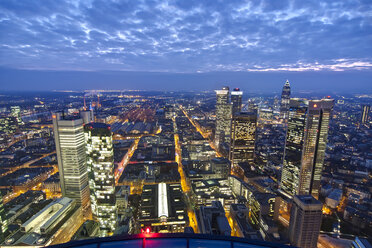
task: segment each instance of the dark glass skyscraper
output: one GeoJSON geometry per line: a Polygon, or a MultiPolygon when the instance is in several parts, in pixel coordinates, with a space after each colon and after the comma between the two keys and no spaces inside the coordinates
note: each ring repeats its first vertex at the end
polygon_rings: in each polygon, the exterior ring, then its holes
{"type": "Polygon", "coordinates": [[[288,117],[289,106],[290,100],[290,92],[291,94],[290,84],[288,80],[287,80],[283,87],[281,98],[280,112],[280,116],[281,120],[286,121],[288,117]]]}
{"type": "Polygon", "coordinates": [[[115,194],[115,185],[114,170],[113,151],[112,136],[109,125],[102,123],[89,123],[84,126],[85,132],[85,138],[87,146],[86,152],[87,156],[88,174],[90,191],[90,195],[93,218],[99,222],[100,226],[100,236],[107,236],[112,235],[117,225],[117,210],[115,194]]]}
{"type": "Polygon", "coordinates": [[[325,151],[327,142],[329,121],[334,101],[331,99],[313,100],[309,101],[302,99],[291,99],[290,104],[288,124],[281,181],[280,188],[290,196],[298,194],[311,194],[316,198],[318,198],[320,186],[321,173],[323,167],[325,151]]]}
{"type": "Polygon", "coordinates": [[[255,142],[256,133],[257,117],[257,112],[239,112],[234,115],[232,119],[231,136],[231,141],[229,158],[231,162],[233,167],[238,165],[238,163],[243,162],[254,162],[255,142]]]}
{"type": "Polygon", "coordinates": [[[239,112],[241,112],[242,104],[242,98],[243,92],[238,88],[234,88],[234,89],[231,93],[232,112],[233,115],[239,112]]]}
{"type": "Polygon", "coordinates": [[[308,192],[317,199],[318,199],[321,184],[321,175],[323,168],[325,153],[328,137],[329,124],[334,103],[334,99],[323,99],[321,100],[310,100],[308,109],[307,124],[305,131],[305,140],[302,164],[300,187],[300,195],[304,192],[308,192]]]}

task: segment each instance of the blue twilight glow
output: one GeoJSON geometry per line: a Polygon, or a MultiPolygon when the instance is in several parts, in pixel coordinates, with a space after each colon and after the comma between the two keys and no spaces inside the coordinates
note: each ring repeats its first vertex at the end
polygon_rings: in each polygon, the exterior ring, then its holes
{"type": "MultiPolygon", "coordinates": [[[[366,0],[305,1],[301,0],[259,1],[166,1],[162,0],[142,1],[95,1],[91,0],[81,1],[74,0],[66,1],[40,0],[29,1],[5,0],[0,2],[0,65],[3,70],[18,69],[49,71],[125,71],[146,72],[199,73],[227,71],[232,72],[267,72],[372,71],[372,3],[366,0]]],[[[3,80],[11,78],[3,75],[3,80]]]]}

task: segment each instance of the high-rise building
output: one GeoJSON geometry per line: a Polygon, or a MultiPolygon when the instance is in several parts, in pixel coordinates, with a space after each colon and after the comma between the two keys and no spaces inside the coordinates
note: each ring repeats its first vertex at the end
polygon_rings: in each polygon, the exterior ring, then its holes
{"type": "Polygon", "coordinates": [[[231,131],[231,138],[229,158],[233,167],[237,166],[241,162],[254,162],[255,144],[256,136],[257,116],[257,112],[239,112],[234,115],[232,120],[231,131]]]}
{"type": "Polygon", "coordinates": [[[361,108],[362,106],[361,117],[361,124],[363,124],[367,123],[369,119],[370,105],[362,105],[361,108]]]}
{"type": "Polygon", "coordinates": [[[93,122],[94,122],[94,114],[93,109],[89,109],[91,110],[84,110],[80,111],[80,115],[83,120],[84,123],[87,124],[93,122]]]}
{"type": "Polygon", "coordinates": [[[16,117],[10,116],[3,116],[5,117],[0,117],[0,131],[4,132],[8,134],[13,134],[17,132],[18,128],[18,122],[16,117]]]}
{"type": "Polygon", "coordinates": [[[281,180],[280,188],[287,193],[292,196],[298,193],[298,185],[300,173],[302,157],[302,153],[304,142],[308,101],[301,99],[293,98],[290,102],[290,106],[289,117],[286,136],[284,153],[283,160],[283,164],[281,180]]]}
{"type": "Polygon", "coordinates": [[[8,226],[7,213],[6,213],[4,208],[2,195],[0,193],[0,242],[4,242],[3,241],[5,238],[6,232],[7,234],[8,226]]]}
{"type": "Polygon", "coordinates": [[[93,218],[99,222],[100,230],[100,235],[101,237],[112,235],[117,226],[117,211],[115,191],[114,163],[113,156],[112,134],[109,125],[102,123],[89,123],[84,126],[85,135],[88,171],[91,205],[93,218]]]}
{"type": "Polygon", "coordinates": [[[225,142],[228,143],[230,142],[230,128],[231,124],[232,106],[229,102],[229,87],[223,87],[222,90],[215,90],[217,99],[216,104],[216,122],[215,139],[215,143],[216,147],[219,147],[221,143],[225,142]]]}
{"type": "Polygon", "coordinates": [[[291,245],[302,248],[316,248],[322,219],[322,203],[310,195],[296,195],[294,197],[293,204],[291,210],[291,214],[289,228],[289,237],[291,245]]]}
{"type": "Polygon", "coordinates": [[[281,98],[280,114],[280,118],[285,121],[287,120],[288,116],[289,107],[290,101],[290,96],[291,90],[289,81],[287,80],[283,87],[281,98]]]}
{"type": "Polygon", "coordinates": [[[334,103],[333,99],[312,100],[308,101],[303,99],[294,98],[290,100],[290,105],[283,164],[282,175],[280,188],[290,196],[298,194],[303,195],[310,194],[318,198],[320,187],[320,182],[323,165],[328,134],[328,128],[332,109],[334,103]]]}
{"type": "Polygon", "coordinates": [[[82,205],[84,211],[89,205],[89,193],[88,178],[86,160],[83,120],[76,117],[67,117],[61,112],[53,113],[53,123],[57,157],[62,194],[64,197],[68,197],[75,200],[78,205],[82,205]]]}
{"type": "Polygon", "coordinates": [[[19,106],[12,106],[10,107],[11,111],[11,116],[15,117],[17,119],[18,125],[22,125],[23,123],[21,117],[21,110],[19,106]]]}
{"type": "Polygon", "coordinates": [[[238,88],[234,88],[234,89],[231,93],[232,112],[233,115],[239,112],[241,112],[242,104],[242,98],[243,92],[238,88]]]}

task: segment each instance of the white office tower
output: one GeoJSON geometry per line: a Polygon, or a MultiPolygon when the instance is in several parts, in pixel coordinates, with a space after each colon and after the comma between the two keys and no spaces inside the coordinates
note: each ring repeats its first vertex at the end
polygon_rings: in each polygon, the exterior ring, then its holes
{"type": "Polygon", "coordinates": [[[83,209],[86,209],[89,205],[89,192],[87,168],[86,160],[85,145],[83,122],[82,118],[72,117],[65,117],[63,113],[58,112],[53,114],[53,124],[59,172],[62,194],[64,197],[68,197],[75,200],[78,205],[82,205],[83,209]]]}
{"type": "Polygon", "coordinates": [[[232,109],[232,105],[229,101],[229,87],[223,87],[222,90],[216,90],[216,119],[215,140],[215,144],[217,148],[224,142],[229,143],[230,143],[230,133],[231,125],[232,109]]]}

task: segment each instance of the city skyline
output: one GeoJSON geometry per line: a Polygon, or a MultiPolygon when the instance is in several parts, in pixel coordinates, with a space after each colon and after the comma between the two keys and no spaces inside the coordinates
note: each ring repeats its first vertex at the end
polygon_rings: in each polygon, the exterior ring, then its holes
{"type": "Polygon", "coordinates": [[[372,243],[372,6],[372,0],[246,0],[242,1],[212,0],[61,0],[1,0],[0,5],[0,82],[0,246],[5,247],[168,247],[229,247],[370,248],[372,243]]]}
{"type": "Polygon", "coordinates": [[[239,90],[230,84],[216,88],[215,92],[197,91],[182,92],[160,91],[104,91],[4,93],[0,94],[0,185],[2,189],[0,198],[0,243],[5,247],[20,245],[49,245],[84,239],[130,234],[141,234],[158,237],[158,233],[199,234],[222,235],[269,242],[296,245],[302,248],[321,246],[330,247],[341,242],[344,247],[370,236],[372,215],[366,210],[371,206],[371,143],[370,94],[322,96],[310,92],[301,98],[296,94],[289,93],[288,82],[283,81],[284,92],[257,95],[239,90]],[[282,114],[288,111],[288,119],[282,114]]]}

